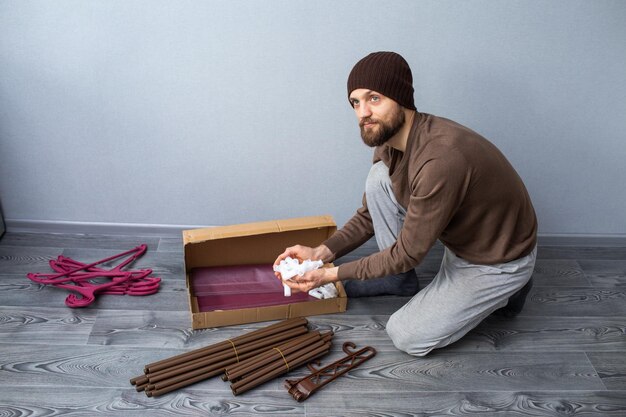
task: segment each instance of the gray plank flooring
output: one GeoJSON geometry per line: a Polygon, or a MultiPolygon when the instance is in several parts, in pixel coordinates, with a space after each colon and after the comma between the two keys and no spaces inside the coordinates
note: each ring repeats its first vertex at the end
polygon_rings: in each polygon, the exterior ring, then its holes
{"type": "MultiPolygon", "coordinates": [[[[129,379],[140,374],[145,364],[233,337],[268,324],[258,323],[191,331],[183,272],[182,243],[180,238],[57,234],[7,233],[0,240],[0,415],[21,416],[164,416],[168,415],[367,416],[532,416],[545,415],[626,416],[626,247],[540,246],[533,287],[522,314],[512,319],[489,317],[461,340],[420,359],[399,352],[385,334],[385,326],[389,316],[409,299],[402,297],[377,297],[349,300],[347,313],[309,317],[310,328],[335,331],[333,350],[321,363],[328,363],[343,356],[340,345],[348,341],[377,348],[377,356],[326,387],[301,404],[293,400],[282,386],[285,375],[240,396],[233,396],[228,385],[216,377],[157,398],[149,398],[129,385],[129,379]],[[147,297],[102,295],[90,308],[72,309],[65,306],[66,291],[33,283],[24,276],[28,272],[49,272],[48,261],[62,254],[88,263],[128,249],[145,242],[150,250],[135,266],[150,268],[163,279],[159,293],[147,297]]],[[[416,270],[422,286],[427,285],[437,271],[443,250],[438,244],[416,270]]],[[[344,263],[377,250],[372,240],[336,263],[344,263]]],[[[302,368],[289,372],[290,379],[307,374],[302,368]]]]}

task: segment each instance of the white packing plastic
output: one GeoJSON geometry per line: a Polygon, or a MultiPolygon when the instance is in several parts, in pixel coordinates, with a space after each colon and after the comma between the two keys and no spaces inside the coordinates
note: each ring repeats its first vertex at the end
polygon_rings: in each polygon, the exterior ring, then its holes
{"type": "Polygon", "coordinates": [[[338,293],[334,284],[333,283],[329,283],[320,287],[313,289],[309,291],[309,295],[319,299],[323,299],[334,298],[338,296],[338,293]]]}
{"type": "MultiPolygon", "coordinates": [[[[283,281],[290,279],[297,275],[302,276],[307,272],[317,269],[323,266],[323,262],[320,260],[316,261],[306,260],[301,263],[296,259],[289,257],[287,257],[278,264],[273,267],[273,270],[280,273],[283,281]]],[[[291,296],[291,289],[284,283],[283,284],[285,297],[291,296]]]]}

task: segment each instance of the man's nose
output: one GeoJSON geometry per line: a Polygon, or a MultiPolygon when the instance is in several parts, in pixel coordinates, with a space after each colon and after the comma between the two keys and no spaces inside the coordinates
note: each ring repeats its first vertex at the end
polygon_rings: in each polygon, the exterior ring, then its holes
{"type": "Polygon", "coordinates": [[[357,114],[360,119],[370,117],[372,114],[370,107],[365,103],[361,103],[358,108],[357,113],[357,114]]]}

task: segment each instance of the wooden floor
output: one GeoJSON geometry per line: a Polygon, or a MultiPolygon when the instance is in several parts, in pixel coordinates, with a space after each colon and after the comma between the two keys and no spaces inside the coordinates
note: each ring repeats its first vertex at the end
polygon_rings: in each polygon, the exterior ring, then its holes
{"type": "MultiPolygon", "coordinates": [[[[149,398],[129,385],[129,378],[140,374],[145,364],[210,344],[268,324],[264,323],[191,331],[183,274],[181,240],[175,238],[6,233],[0,240],[0,416],[102,415],[109,416],[213,415],[324,416],[338,415],[379,416],[441,415],[504,416],[543,415],[626,416],[626,247],[539,247],[534,286],[523,313],[515,319],[489,318],[459,342],[419,359],[395,350],[384,330],[389,316],[408,299],[397,296],[349,300],[347,313],[309,317],[312,327],[336,332],[334,352],[323,360],[325,364],[342,356],[340,348],[344,340],[375,347],[379,355],[302,403],[295,402],[282,386],[284,376],[235,398],[226,383],[215,378],[158,398],[149,398]],[[64,306],[65,291],[35,284],[24,277],[27,272],[49,272],[47,261],[62,254],[87,263],[147,242],[149,250],[135,266],[152,268],[164,279],[159,293],[148,297],[102,296],[89,308],[71,309],[64,306]]],[[[442,249],[436,247],[417,272],[425,285],[437,271],[442,249]]],[[[354,257],[373,251],[373,244],[366,244],[354,257]]],[[[291,372],[290,376],[305,375],[303,370],[291,372]]]]}

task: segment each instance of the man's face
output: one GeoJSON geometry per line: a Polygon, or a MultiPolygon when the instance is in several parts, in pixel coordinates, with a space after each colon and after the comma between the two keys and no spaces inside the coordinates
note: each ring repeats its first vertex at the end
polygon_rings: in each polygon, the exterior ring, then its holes
{"type": "Polygon", "coordinates": [[[358,119],[362,138],[364,143],[371,147],[381,146],[394,136],[402,127],[405,121],[405,115],[402,106],[393,100],[381,94],[371,90],[365,89],[357,89],[351,92],[349,98],[358,119]]]}

